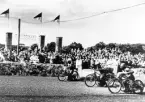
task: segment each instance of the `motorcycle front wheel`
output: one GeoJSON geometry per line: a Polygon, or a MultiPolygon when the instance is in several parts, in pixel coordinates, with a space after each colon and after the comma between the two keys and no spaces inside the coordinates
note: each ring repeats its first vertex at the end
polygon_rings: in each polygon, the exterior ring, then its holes
{"type": "Polygon", "coordinates": [[[109,81],[107,87],[108,85],[108,89],[111,93],[116,94],[114,93],[119,93],[121,89],[121,85],[122,86],[118,79],[113,79],[109,81]]]}

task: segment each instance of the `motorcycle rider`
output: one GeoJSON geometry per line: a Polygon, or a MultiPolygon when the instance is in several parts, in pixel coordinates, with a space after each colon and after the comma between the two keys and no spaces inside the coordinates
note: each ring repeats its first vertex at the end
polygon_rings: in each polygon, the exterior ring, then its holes
{"type": "MultiPolygon", "coordinates": [[[[135,71],[131,70],[131,66],[129,62],[128,64],[129,61],[125,60],[121,55],[119,59],[118,70],[117,77],[118,79],[120,75],[125,74],[126,74],[129,78],[130,74],[131,74],[135,71]]],[[[134,80],[133,76],[130,77],[132,80],[134,80]]]]}
{"type": "Polygon", "coordinates": [[[75,80],[73,75],[74,71],[76,68],[75,64],[74,63],[70,57],[68,60],[68,67],[67,68],[70,72],[68,73],[70,73],[68,77],[68,80],[73,81],[71,80],[75,80]]]}
{"type": "Polygon", "coordinates": [[[134,71],[130,69],[132,68],[131,67],[130,63],[127,63],[130,61],[125,60],[122,58],[120,58],[120,63],[118,67],[117,79],[118,77],[119,79],[121,75],[125,75],[127,77],[124,79],[128,79],[123,82],[125,86],[125,92],[127,92],[131,90],[129,86],[133,84],[133,82],[135,79],[134,74],[133,76],[134,71]]]}

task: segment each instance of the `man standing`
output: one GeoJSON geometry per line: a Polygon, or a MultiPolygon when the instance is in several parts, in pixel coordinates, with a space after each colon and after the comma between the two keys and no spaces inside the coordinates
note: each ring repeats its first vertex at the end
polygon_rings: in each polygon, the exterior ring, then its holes
{"type": "Polygon", "coordinates": [[[82,74],[82,61],[81,56],[77,56],[76,63],[76,67],[78,70],[79,75],[81,78],[82,74]]]}

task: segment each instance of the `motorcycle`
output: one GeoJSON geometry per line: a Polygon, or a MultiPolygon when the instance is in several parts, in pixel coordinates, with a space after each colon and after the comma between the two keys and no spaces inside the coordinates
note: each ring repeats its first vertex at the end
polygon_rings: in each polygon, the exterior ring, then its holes
{"type": "Polygon", "coordinates": [[[131,72],[129,78],[126,74],[122,74],[117,78],[115,78],[109,81],[108,86],[108,90],[112,93],[120,93],[118,92],[123,91],[125,93],[141,94],[142,94],[144,89],[144,85],[142,81],[140,80],[130,79],[134,77],[133,74],[133,72],[131,72]]]}
{"type": "Polygon", "coordinates": [[[73,71],[68,68],[64,69],[62,69],[59,71],[58,78],[59,81],[65,81],[66,79],[70,81],[74,81],[79,79],[79,75],[77,69],[73,69],[75,70],[72,72],[73,71]]]}
{"type": "Polygon", "coordinates": [[[86,86],[91,87],[92,87],[96,84],[98,86],[107,86],[107,84],[113,77],[114,79],[114,76],[112,68],[106,68],[104,69],[94,69],[94,73],[90,74],[85,77],[85,82],[86,86]]]}

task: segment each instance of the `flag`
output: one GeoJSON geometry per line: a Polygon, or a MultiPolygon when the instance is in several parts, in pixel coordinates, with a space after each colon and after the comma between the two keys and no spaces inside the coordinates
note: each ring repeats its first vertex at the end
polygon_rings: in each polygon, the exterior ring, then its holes
{"type": "Polygon", "coordinates": [[[36,19],[37,19],[41,21],[42,23],[42,12],[40,13],[33,18],[36,19]]]}
{"type": "Polygon", "coordinates": [[[7,9],[7,10],[1,13],[1,15],[4,15],[9,18],[9,9],[7,9]]]}
{"type": "Polygon", "coordinates": [[[53,22],[56,21],[59,23],[60,23],[60,15],[58,15],[53,21],[52,19],[53,22]]]}

